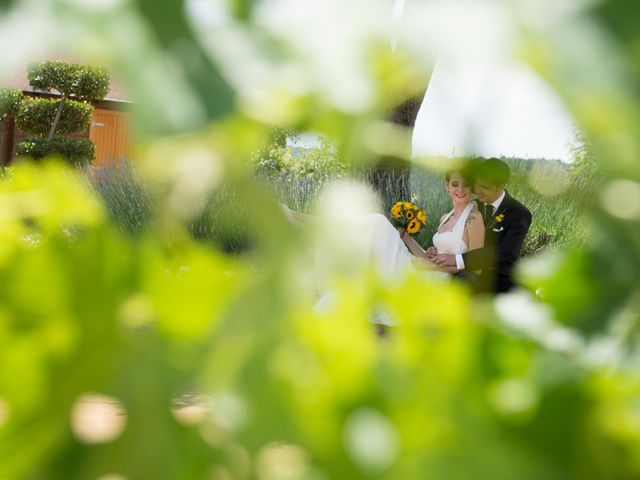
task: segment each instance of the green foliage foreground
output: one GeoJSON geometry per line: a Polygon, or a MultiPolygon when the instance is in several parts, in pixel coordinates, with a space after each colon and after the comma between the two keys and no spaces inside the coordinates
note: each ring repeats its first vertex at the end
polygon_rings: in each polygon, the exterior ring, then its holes
{"type": "MultiPolygon", "coordinates": [[[[287,468],[301,478],[413,477],[419,472],[434,478],[575,478],[630,477],[637,472],[633,405],[638,386],[633,371],[591,358],[599,350],[575,330],[545,323],[547,316],[539,313],[533,325],[517,325],[518,309],[539,309],[525,295],[499,301],[497,316],[485,300],[470,301],[466,293],[452,285],[428,282],[415,273],[394,286],[381,283],[374,275],[340,278],[337,306],[326,315],[312,312],[303,287],[291,283],[284,264],[277,271],[249,261],[231,259],[186,240],[168,249],[156,236],[126,237],[107,222],[100,202],[77,174],[55,164],[17,166],[0,184],[2,250],[0,256],[1,296],[0,377],[3,419],[0,435],[1,472],[8,478],[23,478],[26,474],[54,478],[94,478],[114,470],[132,478],[204,478],[213,471],[225,471],[237,479],[287,468]],[[386,342],[377,338],[367,320],[382,304],[402,320],[386,342]]],[[[283,243],[282,248],[296,248],[295,243],[283,243]]]]}
{"type": "MultiPolygon", "coordinates": [[[[523,291],[497,298],[474,298],[455,284],[431,282],[414,272],[391,284],[351,265],[325,277],[324,287],[336,291],[335,304],[322,313],[312,310],[314,295],[310,266],[311,235],[288,226],[277,208],[276,194],[253,176],[252,154],[267,144],[273,125],[326,132],[355,167],[366,166],[367,158],[401,153],[404,135],[379,123],[391,106],[424,86],[414,82],[426,69],[422,22],[434,17],[409,13],[406,20],[420,19],[414,32],[407,29],[408,48],[389,54],[387,29],[371,33],[362,23],[320,16],[325,2],[318,2],[313,20],[274,30],[253,2],[231,2],[220,24],[203,26],[188,17],[184,2],[66,2],[51,10],[51,30],[73,36],[72,44],[107,52],[137,101],[139,144],[135,161],[144,185],[154,209],[137,211],[132,218],[149,222],[134,235],[116,228],[107,217],[107,207],[78,173],[56,163],[23,164],[1,173],[0,198],[0,477],[10,479],[197,479],[374,478],[407,479],[634,479],[640,477],[640,378],[638,272],[640,265],[640,176],[640,109],[634,1],[603,2],[550,15],[529,1],[525,12],[511,2],[503,14],[513,17],[519,60],[534,68],[558,92],[588,138],[604,182],[584,211],[591,241],[532,257],[519,272],[523,291]],[[217,212],[227,225],[243,228],[256,242],[249,255],[235,256],[191,240],[188,227],[204,212],[200,199],[228,189],[245,203],[217,212]],[[355,30],[326,59],[326,34],[320,43],[305,37],[325,21],[337,39],[346,25],[355,30]],[[375,335],[370,320],[381,312],[391,313],[398,323],[383,341],[375,335]],[[329,65],[349,82],[332,81],[329,65]],[[233,47],[234,63],[222,54],[233,47]],[[123,38],[122,24],[133,34],[123,38]]],[[[20,17],[20,2],[4,2],[9,23],[20,17]]],[[[542,175],[536,191],[552,195],[557,186],[542,175]]],[[[333,228],[335,244],[348,244],[347,229],[333,228]]],[[[337,206],[350,211],[359,202],[340,197],[337,206]]],[[[351,1],[368,13],[382,3],[351,1]]]]}

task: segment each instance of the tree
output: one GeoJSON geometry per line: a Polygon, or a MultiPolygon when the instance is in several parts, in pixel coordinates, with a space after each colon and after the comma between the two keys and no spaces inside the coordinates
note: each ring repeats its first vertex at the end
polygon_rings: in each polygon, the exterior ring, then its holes
{"type": "MultiPolygon", "coordinates": [[[[401,199],[410,200],[410,180],[411,164],[409,159],[395,156],[383,155],[375,160],[372,178],[372,186],[382,197],[386,208],[396,200],[401,199]],[[398,198],[393,199],[385,198],[385,193],[389,192],[390,184],[398,198]]],[[[389,122],[396,126],[408,129],[410,134],[406,140],[410,144],[405,146],[405,150],[410,157],[411,149],[411,139],[420,107],[426,91],[426,82],[424,91],[406,100],[393,108],[389,115],[389,122]]]]}
{"type": "Polygon", "coordinates": [[[300,139],[299,133],[292,129],[276,128],[271,132],[270,141],[264,148],[257,153],[254,160],[256,165],[256,173],[262,177],[276,179],[295,177],[299,179],[308,179],[313,178],[321,182],[334,178],[338,178],[346,174],[347,166],[341,161],[337,151],[337,146],[325,136],[319,136],[315,145],[304,147],[288,146],[287,141],[296,141],[300,139]]]}
{"type": "Polygon", "coordinates": [[[44,61],[31,65],[28,70],[28,77],[30,84],[34,89],[46,92],[56,91],[59,95],[59,99],[27,98],[22,101],[16,115],[18,127],[34,136],[19,143],[16,154],[38,159],[51,154],[56,154],[74,163],[91,161],[94,156],[94,145],[89,139],[72,139],[64,136],[87,130],[91,120],[93,107],[89,102],[103,99],[109,91],[110,75],[106,70],[95,66],[90,66],[59,61],[44,61]]]}
{"type": "Polygon", "coordinates": [[[374,160],[371,184],[380,195],[386,208],[399,198],[409,200],[410,196],[411,150],[411,142],[416,120],[430,80],[430,73],[421,70],[417,65],[409,63],[396,50],[398,39],[401,33],[401,25],[405,4],[404,0],[395,0],[393,11],[392,51],[389,58],[389,62],[383,74],[383,81],[393,86],[389,98],[387,121],[394,126],[407,131],[401,155],[381,155],[374,160]],[[391,185],[397,198],[386,198],[391,185]]]}

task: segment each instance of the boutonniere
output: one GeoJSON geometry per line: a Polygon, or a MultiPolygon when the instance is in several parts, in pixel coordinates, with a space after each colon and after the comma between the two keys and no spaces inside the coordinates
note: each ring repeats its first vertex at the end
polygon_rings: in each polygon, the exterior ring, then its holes
{"type": "Polygon", "coordinates": [[[500,213],[492,218],[492,220],[489,226],[493,231],[498,232],[503,230],[502,222],[504,221],[505,217],[504,213],[500,213]]]}

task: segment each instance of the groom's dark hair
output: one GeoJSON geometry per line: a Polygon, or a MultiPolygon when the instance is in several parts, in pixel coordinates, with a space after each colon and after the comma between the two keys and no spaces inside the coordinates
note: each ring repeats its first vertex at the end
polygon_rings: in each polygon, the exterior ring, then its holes
{"type": "Polygon", "coordinates": [[[497,158],[489,158],[480,164],[477,171],[476,177],[486,181],[494,186],[505,185],[508,181],[510,174],[510,170],[507,164],[503,161],[497,158]]]}
{"type": "Polygon", "coordinates": [[[453,173],[459,173],[468,184],[473,185],[475,182],[475,167],[471,164],[468,163],[463,165],[458,168],[454,168],[450,169],[445,172],[445,179],[448,183],[453,173]]]}

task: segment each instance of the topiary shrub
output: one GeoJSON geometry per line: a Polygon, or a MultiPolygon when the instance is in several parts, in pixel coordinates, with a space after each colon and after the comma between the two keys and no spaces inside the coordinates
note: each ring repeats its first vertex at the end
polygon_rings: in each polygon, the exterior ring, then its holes
{"type": "MultiPolygon", "coordinates": [[[[17,125],[21,130],[29,132],[33,134],[45,136],[49,133],[59,108],[60,101],[55,99],[35,98],[25,98],[21,104],[16,116],[16,121],[17,125]]],[[[90,104],[81,102],[68,100],[64,105],[57,126],[56,132],[60,134],[64,134],[83,131],[90,125],[93,109],[90,104]]]]}
{"type": "Polygon", "coordinates": [[[34,98],[24,100],[16,114],[18,128],[35,136],[21,142],[17,147],[16,154],[37,159],[50,155],[58,155],[74,163],[84,163],[94,159],[94,146],[89,139],[78,140],[55,136],[85,131],[90,123],[94,106],[87,102],[103,99],[109,91],[110,75],[106,70],[98,67],[58,61],[45,61],[29,66],[28,77],[30,84],[34,89],[46,92],[58,91],[60,99],[46,99],[34,98]]]}
{"type": "Polygon", "coordinates": [[[19,142],[16,148],[16,155],[27,157],[37,160],[50,155],[59,156],[74,164],[83,164],[91,162],[95,154],[95,148],[93,142],[87,139],[55,138],[51,140],[45,139],[29,139],[19,142]]]}
{"type": "Polygon", "coordinates": [[[101,100],[109,93],[110,74],[104,68],[58,61],[44,61],[31,65],[28,69],[28,78],[31,86],[35,89],[47,92],[54,90],[60,93],[62,97],[88,101],[101,100]]]}

